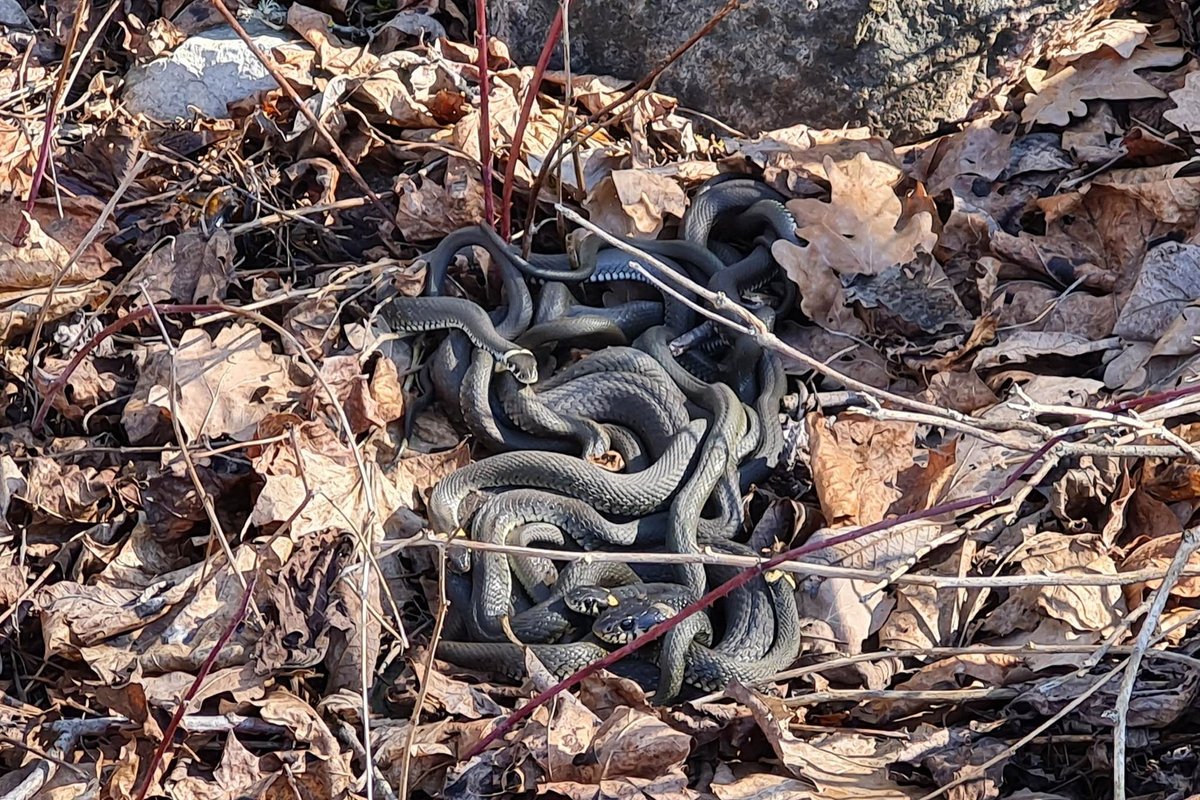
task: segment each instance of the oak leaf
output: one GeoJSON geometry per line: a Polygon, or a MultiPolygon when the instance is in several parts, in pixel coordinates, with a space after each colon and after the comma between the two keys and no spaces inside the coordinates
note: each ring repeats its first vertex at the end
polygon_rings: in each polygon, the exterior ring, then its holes
{"type": "Polygon", "coordinates": [[[1063,126],[1069,125],[1072,116],[1080,117],[1087,114],[1087,99],[1115,100],[1165,97],[1164,92],[1139,75],[1135,70],[1176,65],[1187,55],[1185,49],[1144,46],[1135,51],[1129,58],[1122,58],[1120,54],[1106,47],[1052,73],[1036,68],[1027,69],[1026,78],[1034,92],[1025,95],[1026,106],[1022,113],[1022,121],[1031,124],[1039,123],[1063,126]]]}
{"type": "MultiPolygon", "coordinates": [[[[878,274],[890,267],[911,261],[920,250],[931,250],[936,241],[930,213],[923,211],[903,220],[903,204],[892,188],[895,174],[891,165],[874,161],[862,152],[846,163],[836,164],[830,156],[824,160],[831,187],[831,202],[807,198],[791,200],[787,205],[797,219],[797,235],[809,243],[804,247],[788,246],[789,252],[824,265],[841,274],[878,274]]],[[[802,276],[793,269],[788,269],[789,277],[803,288],[802,276]]]]}

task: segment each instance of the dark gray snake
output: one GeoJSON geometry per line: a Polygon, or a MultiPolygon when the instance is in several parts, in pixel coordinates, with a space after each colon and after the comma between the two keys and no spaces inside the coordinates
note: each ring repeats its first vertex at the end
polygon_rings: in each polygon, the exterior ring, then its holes
{"type": "MultiPolygon", "coordinates": [[[[490,454],[440,480],[426,503],[433,531],[501,547],[514,545],[583,551],[651,550],[696,555],[707,549],[744,555],[756,552],[733,540],[743,532],[743,494],[770,476],[783,445],[778,413],[786,382],[779,359],[747,337],[726,336],[723,329],[700,321],[689,305],[650,286],[628,256],[591,235],[572,234],[568,254],[522,257],[488,228],[472,227],[448,235],[428,256],[425,296],[392,299],[384,314],[396,331],[415,334],[449,330],[429,361],[434,395],[490,454]],[[499,269],[501,305],[489,314],[473,302],[448,294],[456,256],[471,246],[485,249],[499,269]],[[577,359],[578,347],[594,351],[577,359]]],[[[560,571],[546,558],[452,548],[452,575],[450,640],[438,644],[439,658],[517,678],[524,673],[526,645],[556,676],[568,675],[679,609],[737,570],[684,562],[666,570],[607,562],[575,562],[560,571]]],[[[799,651],[798,621],[789,582],[758,579],[733,593],[708,614],[694,615],[663,638],[657,657],[627,659],[617,667],[667,701],[686,685],[703,690],[721,689],[729,680],[758,680],[787,667],[799,651]]],[[[759,182],[735,177],[702,187],[685,216],[679,239],[635,243],[668,267],[734,299],[776,283],[781,305],[764,320],[787,311],[795,293],[769,255],[772,240],[795,239],[795,225],[777,193],[759,182]]]]}

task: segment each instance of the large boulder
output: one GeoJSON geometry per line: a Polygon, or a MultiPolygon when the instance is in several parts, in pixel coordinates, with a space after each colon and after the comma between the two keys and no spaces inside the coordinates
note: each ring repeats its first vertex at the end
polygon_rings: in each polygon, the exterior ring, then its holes
{"type": "MultiPolygon", "coordinates": [[[[823,127],[865,124],[898,141],[914,140],[934,130],[940,121],[964,117],[975,100],[1021,76],[1025,65],[1037,59],[1055,36],[1112,14],[1120,0],[748,0],[665,73],[657,88],[679,98],[684,106],[708,113],[748,132],[801,123],[823,127]]],[[[632,79],[641,78],[724,5],[724,0],[574,0],[569,18],[572,69],[632,79]]],[[[489,30],[506,41],[519,63],[535,63],[559,0],[489,0],[489,30]]],[[[561,68],[561,46],[553,66],[561,68]]]]}

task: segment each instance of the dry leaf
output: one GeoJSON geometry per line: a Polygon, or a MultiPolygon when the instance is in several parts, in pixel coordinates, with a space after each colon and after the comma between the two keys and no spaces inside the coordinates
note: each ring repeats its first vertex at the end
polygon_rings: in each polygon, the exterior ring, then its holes
{"type": "Polygon", "coordinates": [[[397,196],[396,225],[408,241],[424,241],[439,238],[459,228],[480,223],[483,217],[483,189],[477,176],[477,168],[462,159],[452,156],[447,161],[444,182],[440,185],[427,177],[419,179],[403,174],[397,177],[395,188],[397,196]]]}
{"type": "Polygon", "coordinates": [[[125,280],[122,294],[139,298],[135,305],[142,305],[145,299],[158,303],[174,300],[185,303],[222,302],[233,270],[235,251],[233,239],[225,229],[219,229],[207,237],[198,231],[186,231],[146,255],[133,269],[125,280]]]}
{"type": "MultiPolygon", "coordinates": [[[[14,334],[30,329],[41,314],[50,322],[64,317],[106,293],[109,288],[97,280],[119,264],[105,249],[104,243],[117,230],[110,220],[102,225],[98,236],[72,261],[71,255],[84,242],[103,205],[93,198],[73,198],[63,203],[64,215],[60,217],[53,202],[40,201],[35,205],[26,241],[20,248],[12,244],[11,235],[0,236],[0,345],[14,334]],[[47,290],[62,273],[53,302],[47,303],[47,290]]],[[[24,216],[23,205],[14,199],[0,202],[0,231],[15,232],[24,216]]]]}
{"type": "Polygon", "coordinates": [[[30,187],[37,158],[37,149],[25,130],[6,121],[0,121],[0,194],[10,197],[25,195],[30,187]]]}
{"type": "Polygon", "coordinates": [[[674,179],[650,170],[615,170],[594,188],[584,203],[592,220],[606,230],[617,235],[653,238],[661,231],[667,214],[681,219],[687,206],[687,198],[683,190],[674,179]]]}
{"type": "Polygon", "coordinates": [[[881,739],[875,740],[862,735],[837,732],[817,737],[811,742],[802,740],[787,731],[786,721],[778,718],[763,699],[735,683],[729,690],[730,695],[750,708],[757,723],[783,765],[794,775],[811,783],[807,789],[790,797],[829,800],[860,798],[884,800],[898,800],[921,797],[925,792],[918,787],[903,787],[895,783],[888,774],[888,766],[898,753],[901,744],[895,740],[881,739]]]}
{"type": "MultiPolygon", "coordinates": [[[[287,359],[273,353],[257,328],[248,324],[234,324],[219,331],[214,340],[202,329],[189,329],[182,335],[174,357],[179,391],[177,406],[180,423],[190,439],[205,437],[215,439],[227,436],[242,441],[252,439],[260,422],[283,408],[289,401],[293,388],[287,376],[287,359]]],[[[123,412],[123,423],[134,441],[150,436],[161,419],[169,419],[170,352],[161,348],[151,356],[139,379],[134,396],[123,412]]]]}
{"type": "MultiPolygon", "coordinates": [[[[1141,544],[1120,563],[1120,572],[1131,572],[1149,569],[1165,572],[1172,561],[1178,549],[1182,534],[1178,533],[1155,537],[1141,544]]],[[[1125,599],[1130,608],[1137,607],[1149,592],[1161,586],[1161,579],[1143,582],[1125,586],[1125,599]]],[[[1170,593],[1176,597],[1191,598],[1200,597],[1200,577],[1182,577],[1170,588],[1170,593]]],[[[1200,554],[1193,554],[1187,567],[1194,570],[1200,563],[1200,554]]]]}
{"type": "Polygon", "coordinates": [[[1186,76],[1184,86],[1169,93],[1170,99],[1175,102],[1176,108],[1168,110],[1163,113],[1164,118],[1181,129],[1190,133],[1200,132],[1200,72],[1191,72],[1186,76]]]}
{"type": "Polygon", "coordinates": [[[1067,126],[1072,116],[1084,116],[1087,112],[1086,100],[1100,98],[1112,100],[1167,96],[1163,92],[1137,73],[1139,69],[1177,65],[1187,52],[1180,48],[1163,48],[1145,44],[1127,58],[1108,48],[1104,48],[1052,73],[1033,67],[1027,68],[1026,77],[1034,93],[1025,95],[1026,106],[1022,113],[1022,122],[1067,126]]]}
{"type": "Polygon", "coordinates": [[[880,521],[901,495],[895,485],[899,473],[913,466],[915,424],[874,421],[849,414],[832,420],[811,413],[807,419],[812,451],[812,468],[814,483],[826,521],[838,525],[863,525],[880,521]]]}
{"type": "MultiPolygon", "coordinates": [[[[809,244],[798,248],[804,259],[826,266],[841,274],[878,274],[887,268],[912,261],[920,250],[931,251],[937,237],[932,232],[932,220],[928,212],[920,212],[906,220],[902,220],[903,206],[893,189],[894,169],[889,165],[874,161],[860,153],[851,161],[839,166],[827,155],[825,165],[831,187],[831,201],[827,203],[813,199],[793,199],[787,205],[797,219],[797,235],[809,244]]],[[[803,276],[789,272],[789,277],[804,289],[803,276]]],[[[793,247],[785,242],[776,242],[772,252],[793,247]]]]}
{"type": "Polygon", "coordinates": [[[1085,30],[1074,36],[1067,35],[1067,40],[1053,49],[1054,61],[1061,63],[1067,63],[1106,47],[1113,50],[1123,58],[1130,58],[1138,46],[1145,42],[1149,35],[1149,27],[1146,23],[1133,19],[1113,18],[1100,20],[1085,30]]]}

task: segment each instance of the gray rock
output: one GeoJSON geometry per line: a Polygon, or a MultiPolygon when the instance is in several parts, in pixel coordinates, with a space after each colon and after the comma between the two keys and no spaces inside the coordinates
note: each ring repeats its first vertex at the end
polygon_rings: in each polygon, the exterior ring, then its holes
{"type": "Polygon", "coordinates": [[[11,28],[28,29],[32,27],[31,23],[22,6],[15,0],[0,0],[0,26],[11,28]]]}
{"type": "MultiPolygon", "coordinates": [[[[123,97],[129,110],[163,122],[178,118],[189,119],[194,115],[193,106],[207,117],[224,118],[228,116],[227,104],[243,99],[257,92],[275,87],[276,83],[252,52],[230,27],[220,26],[192,36],[181,44],[169,55],[128,71],[123,97]]],[[[246,27],[257,47],[268,53],[273,48],[295,40],[260,23],[250,23],[246,27]]]]}
{"type": "MultiPolygon", "coordinates": [[[[748,132],[802,123],[818,127],[867,124],[878,132],[904,142],[934,131],[939,121],[961,118],[989,89],[1017,79],[1056,31],[1111,14],[1118,0],[747,0],[661,77],[659,89],[678,97],[684,106],[706,112],[748,132]]],[[[638,80],[704,24],[724,0],[577,0],[570,9],[572,69],[638,80]]],[[[518,63],[534,64],[559,0],[489,0],[489,30],[506,41],[518,63]]],[[[554,68],[561,68],[561,50],[554,68]]]]}

